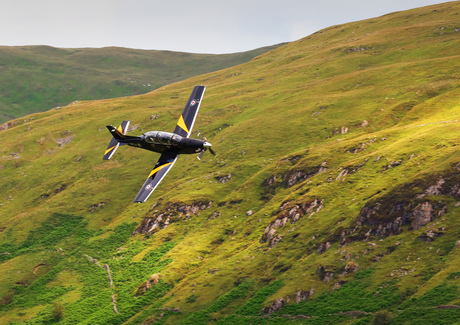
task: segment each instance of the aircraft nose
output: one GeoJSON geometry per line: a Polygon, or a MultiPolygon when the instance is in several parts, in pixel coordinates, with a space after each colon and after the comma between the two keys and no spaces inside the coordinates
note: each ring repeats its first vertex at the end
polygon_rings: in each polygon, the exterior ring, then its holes
{"type": "Polygon", "coordinates": [[[204,142],[203,147],[206,147],[204,148],[208,147],[212,147],[212,144],[208,142],[204,142]]]}

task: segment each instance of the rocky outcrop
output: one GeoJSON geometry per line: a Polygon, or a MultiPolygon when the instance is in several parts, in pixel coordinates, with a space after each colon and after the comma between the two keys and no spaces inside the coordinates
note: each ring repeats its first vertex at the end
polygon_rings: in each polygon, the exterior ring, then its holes
{"type": "Polygon", "coordinates": [[[3,131],[8,129],[16,125],[16,122],[15,121],[11,121],[0,125],[0,131],[3,131]]]}
{"type": "Polygon", "coordinates": [[[399,160],[395,161],[391,161],[387,166],[384,166],[383,170],[385,171],[394,167],[400,166],[402,164],[403,160],[399,160]]]}
{"type": "MultiPolygon", "coordinates": [[[[343,229],[340,235],[340,246],[346,245],[357,240],[368,240],[370,236],[380,237],[384,237],[401,233],[403,229],[410,230],[420,230],[447,213],[447,198],[450,197],[456,198],[460,197],[460,175],[458,172],[458,166],[447,172],[442,176],[433,177],[429,179],[420,179],[399,188],[375,200],[369,202],[362,208],[356,221],[355,227],[347,229],[343,229]],[[420,188],[425,189],[420,192],[420,188]]],[[[445,228],[440,229],[431,229],[419,236],[419,239],[425,242],[430,242],[445,234],[445,228]]]]}
{"type": "Polygon", "coordinates": [[[430,229],[419,236],[418,239],[424,242],[428,243],[433,241],[437,239],[436,238],[440,237],[444,235],[446,231],[446,227],[440,227],[442,228],[430,229]]]}
{"type": "Polygon", "coordinates": [[[367,51],[371,49],[375,49],[374,47],[362,46],[355,46],[357,47],[349,48],[345,49],[344,51],[345,53],[349,53],[358,52],[367,51]]]}
{"type": "Polygon", "coordinates": [[[374,206],[366,206],[361,209],[357,222],[358,226],[366,226],[370,228],[366,235],[383,236],[387,236],[391,234],[399,234],[402,230],[402,226],[409,222],[411,214],[404,210],[405,203],[397,203],[393,205],[389,214],[385,214],[386,211],[380,202],[376,202],[374,206]]]}
{"type": "Polygon", "coordinates": [[[106,203],[104,202],[100,202],[96,204],[94,204],[89,207],[90,213],[95,213],[99,208],[103,208],[104,207],[106,203]]]}
{"type": "Polygon", "coordinates": [[[344,170],[343,168],[337,177],[336,176],[336,181],[341,180],[343,181],[343,179],[349,172],[350,171],[346,168],[344,168],[344,170]]]}
{"type": "Polygon", "coordinates": [[[274,185],[275,185],[276,182],[278,178],[276,175],[273,175],[271,176],[264,181],[262,185],[264,186],[268,186],[270,187],[274,185]]]}
{"type": "Polygon", "coordinates": [[[361,209],[357,222],[358,226],[362,226],[367,230],[366,237],[372,235],[378,237],[401,233],[403,225],[411,225],[410,230],[417,230],[422,228],[434,220],[435,217],[444,215],[447,207],[443,204],[424,201],[413,207],[413,203],[409,202],[399,202],[389,206],[384,206],[380,202],[376,202],[373,206],[366,206],[361,209]]]}
{"type": "Polygon", "coordinates": [[[429,202],[425,202],[421,204],[414,208],[413,213],[413,220],[412,225],[414,230],[418,230],[418,229],[422,228],[429,223],[434,220],[434,210],[433,205],[429,202]]]}
{"type": "Polygon", "coordinates": [[[355,262],[351,261],[349,261],[346,265],[344,269],[344,273],[340,274],[343,275],[344,275],[356,272],[359,270],[359,264],[355,262]]]}
{"type": "Polygon", "coordinates": [[[326,252],[331,246],[330,242],[323,242],[325,243],[321,243],[318,248],[317,251],[318,254],[322,254],[326,252]]]}
{"type": "MultiPolygon", "coordinates": [[[[436,196],[442,194],[442,187],[444,183],[445,185],[445,180],[441,177],[435,184],[427,188],[426,193],[426,194],[430,195],[434,195],[436,196]]],[[[457,187],[459,186],[456,183],[457,187]]]]}
{"type": "Polygon", "coordinates": [[[286,302],[284,298],[282,297],[283,298],[279,298],[272,301],[272,304],[267,307],[263,310],[263,312],[269,315],[276,312],[280,310],[285,306],[286,302]]]}
{"type": "Polygon", "coordinates": [[[220,176],[214,178],[220,183],[225,183],[229,181],[232,177],[232,174],[230,173],[224,176],[220,176]]]}
{"type": "Polygon", "coordinates": [[[152,287],[159,282],[161,274],[157,273],[155,273],[145,282],[139,287],[136,293],[138,296],[142,295],[152,287]]]}
{"type": "Polygon", "coordinates": [[[285,184],[286,187],[291,187],[297,183],[303,181],[312,176],[312,175],[305,174],[304,172],[298,171],[292,171],[287,174],[283,176],[283,180],[285,184]]]}
{"type": "Polygon", "coordinates": [[[312,296],[315,290],[314,288],[313,288],[308,291],[303,291],[299,289],[296,293],[295,296],[296,303],[298,303],[302,301],[307,299],[308,297],[312,296]]]}
{"type": "Polygon", "coordinates": [[[71,136],[70,136],[63,138],[56,139],[57,144],[58,142],[59,147],[63,147],[71,141],[74,137],[74,135],[73,135],[71,136]]]}
{"type": "Polygon", "coordinates": [[[329,270],[326,266],[318,265],[316,272],[316,273],[319,277],[320,280],[328,284],[333,277],[335,273],[331,270],[329,270]]]}
{"type": "Polygon", "coordinates": [[[172,210],[179,213],[179,217],[180,216],[186,215],[184,216],[189,217],[192,215],[197,215],[203,210],[211,207],[212,203],[213,202],[202,203],[204,202],[199,202],[194,204],[188,205],[172,204],[168,210],[172,210]]]}
{"type": "Polygon", "coordinates": [[[174,204],[168,204],[165,209],[161,212],[154,212],[152,216],[148,216],[144,218],[141,224],[133,233],[133,235],[138,234],[151,234],[156,231],[167,228],[171,223],[181,221],[181,220],[185,221],[189,219],[195,215],[199,215],[201,211],[210,208],[213,202],[198,202],[193,204],[188,205],[174,204]]]}
{"type": "MultiPolygon", "coordinates": [[[[288,296],[287,297],[283,297],[276,299],[274,299],[270,305],[265,308],[264,308],[262,312],[269,315],[273,313],[275,313],[282,309],[291,299],[291,298],[292,297],[288,296]]],[[[296,303],[298,303],[304,300],[313,295],[314,291],[314,288],[310,289],[312,290],[307,291],[297,290],[296,294],[295,295],[295,299],[296,303]]]]}
{"type": "Polygon", "coordinates": [[[208,272],[210,274],[214,274],[218,272],[218,268],[212,268],[214,269],[209,269],[208,272]]]}
{"type": "MultiPolygon", "coordinates": [[[[369,140],[365,142],[362,142],[349,148],[344,152],[349,153],[351,153],[356,154],[365,150],[369,147],[375,143],[381,142],[382,141],[386,141],[386,138],[383,138],[379,139],[376,137],[368,139],[369,140]]],[[[369,122],[365,120],[358,126],[363,127],[364,127],[368,126],[369,122]]],[[[381,158],[379,155],[375,160],[375,161],[379,161],[381,158]]]]}
{"type": "MultiPolygon", "coordinates": [[[[310,178],[327,170],[327,162],[322,162],[319,166],[307,167],[304,166],[300,167],[296,167],[281,175],[273,175],[263,181],[262,185],[266,187],[270,187],[280,185],[287,188],[291,187],[310,178]],[[281,179],[281,183],[277,182],[281,179]]],[[[290,162],[295,161],[301,157],[297,156],[292,159],[282,161],[288,161],[290,162]]]]}
{"type": "MultiPolygon", "coordinates": [[[[338,271],[335,267],[331,266],[318,265],[317,268],[316,273],[321,281],[328,283],[334,278],[341,277],[357,272],[359,269],[359,264],[350,260],[345,266],[340,274],[335,275],[338,271]]],[[[340,280],[333,285],[333,290],[337,290],[341,288],[347,281],[340,280]]]]}
{"type": "Polygon", "coordinates": [[[344,281],[340,281],[336,282],[333,286],[332,291],[338,290],[344,286],[342,285],[344,285],[348,282],[344,281]]]}
{"type": "MultiPolygon", "coordinates": [[[[275,313],[282,309],[286,304],[290,302],[291,298],[291,296],[287,295],[289,296],[278,298],[273,300],[270,305],[263,309],[261,312],[270,316],[270,314],[275,313]]],[[[299,303],[302,301],[307,299],[313,295],[315,290],[316,289],[312,288],[311,289],[307,291],[303,291],[300,289],[297,290],[295,294],[295,303],[299,303]]],[[[286,317],[294,319],[299,318],[308,318],[308,317],[301,315],[297,315],[299,316],[292,317],[289,315],[283,315],[283,317],[286,317]]],[[[261,317],[265,317],[267,316],[263,316],[261,317]]]]}
{"type": "Polygon", "coordinates": [[[215,219],[221,216],[221,212],[216,210],[217,211],[215,211],[208,217],[208,221],[209,220],[215,219]]]}
{"type": "Polygon", "coordinates": [[[67,187],[67,185],[66,184],[62,184],[61,186],[54,189],[53,191],[49,190],[45,193],[39,196],[40,199],[46,199],[50,197],[54,192],[54,194],[58,194],[65,190],[67,187]]]}
{"type": "Polygon", "coordinates": [[[308,215],[308,218],[314,214],[322,209],[323,205],[323,201],[315,198],[303,203],[289,204],[291,203],[283,203],[280,207],[277,213],[277,217],[272,221],[268,225],[265,230],[260,240],[260,243],[264,243],[268,242],[270,248],[274,246],[282,239],[281,235],[274,236],[279,228],[283,228],[286,224],[290,223],[292,224],[296,223],[299,219],[305,215],[308,215]]]}

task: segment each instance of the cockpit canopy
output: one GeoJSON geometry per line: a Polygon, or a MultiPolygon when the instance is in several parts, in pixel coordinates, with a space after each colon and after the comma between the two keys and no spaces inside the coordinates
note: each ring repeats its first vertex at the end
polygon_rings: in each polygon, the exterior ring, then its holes
{"type": "Polygon", "coordinates": [[[179,144],[179,143],[182,138],[182,137],[176,134],[167,132],[159,131],[151,131],[144,133],[144,140],[148,143],[154,144],[169,145],[175,145],[179,144]]]}

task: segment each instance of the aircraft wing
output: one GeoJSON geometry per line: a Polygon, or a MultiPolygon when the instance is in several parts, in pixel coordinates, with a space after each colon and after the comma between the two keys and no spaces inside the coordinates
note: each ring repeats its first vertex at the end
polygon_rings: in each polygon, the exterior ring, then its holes
{"type": "Polygon", "coordinates": [[[174,132],[179,135],[184,137],[188,137],[191,133],[201,102],[203,96],[205,91],[206,86],[195,86],[185,107],[179,119],[174,132]]]}
{"type": "Polygon", "coordinates": [[[142,203],[145,202],[162,180],[176,161],[179,155],[178,153],[170,152],[164,152],[160,157],[159,161],[158,161],[134,200],[134,202],[142,203]]]}

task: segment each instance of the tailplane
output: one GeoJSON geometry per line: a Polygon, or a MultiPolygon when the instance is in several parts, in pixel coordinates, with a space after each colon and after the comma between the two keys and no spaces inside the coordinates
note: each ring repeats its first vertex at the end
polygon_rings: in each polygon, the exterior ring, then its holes
{"type": "Polygon", "coordinates": [[[124,139],[127,132],[130,121],[123,121],[120,126],[116,128],[112,126],[107,126],[108,129],[111,133],[113,137],[110,142],[105,153],[104,154],[103,159],[106,160],[110,159],[121,144],[125,144],[118,141],[124,139]]]}

